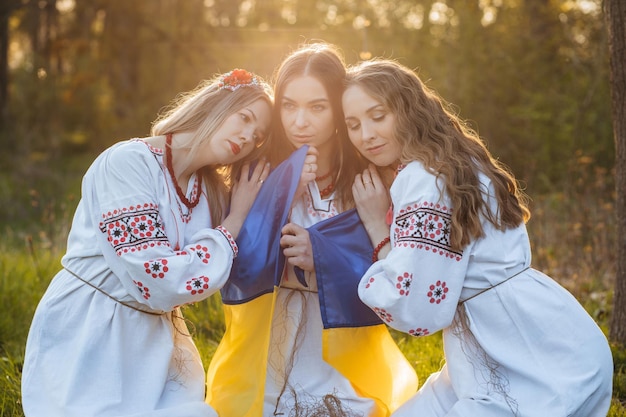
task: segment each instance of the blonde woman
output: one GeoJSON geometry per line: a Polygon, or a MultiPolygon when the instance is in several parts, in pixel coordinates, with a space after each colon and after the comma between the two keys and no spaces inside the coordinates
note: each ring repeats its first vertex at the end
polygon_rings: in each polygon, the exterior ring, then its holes
{"type": "Polygon", "coordinates": [[[55,276],[37,308],[28,336],[22,383],[23,408],[27,417],[218,416],[204,401],[205,377],[200,357],[180,315],[180,306],[204,300],[225,284],[238,249],[235,239],[261,185],[269,172],[269,164],[260,164],[250,170],[246,161],[257,157],[268,135],[271,121],[272,96],[269,88],[257,75],[238,69],[216,77],[184,96],[153,125],[151,137],[120,142],[103,152],[88,169],[82,184],[82,198],[76,210],[61,271],[55,276]],[[228,184],[232,184],[230,209],[227,215],[228,184]],[[233,181],[243,164],[241,180],[233,181]]]}

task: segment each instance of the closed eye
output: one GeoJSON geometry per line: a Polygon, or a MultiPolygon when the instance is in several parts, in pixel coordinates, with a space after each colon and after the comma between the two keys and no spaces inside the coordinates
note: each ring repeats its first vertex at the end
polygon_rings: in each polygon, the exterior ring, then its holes
{"type": "Polygon", "coordinates": [[[351,123],[353,124],[348,123],[347,126],[348,130],[358,130],[356,129],[360,128],[360,123],[351,123]]]}

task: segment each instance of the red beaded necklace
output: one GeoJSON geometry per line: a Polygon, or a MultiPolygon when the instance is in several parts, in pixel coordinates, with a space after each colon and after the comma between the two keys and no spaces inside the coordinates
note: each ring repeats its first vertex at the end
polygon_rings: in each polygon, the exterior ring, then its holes
{"type": "Polygon", "coordinates": [[[320,191],[320,196],[323,198],[328,197],[333,192],[334,188],[334,182],[331,182],[328,186],[321,190],[320,191]]]}
{"type": "Polygon", "coordinates": [[[327,178],[332,174],[332,170],[330,171],[326,174],[319,177],[316,177],[315,180],[317,181],[321,181],[327,178]]]}
{"type": "MultiPolygon", "coordinates": [[[[320,191],[320,196],[323,198],[328,197],[333,192],[335,184],[333,179],[331,179],[331,183],[326,187],[321,190],[320,191]]],[[[332,175],[333,171],[332,170],[326,174],[323,175],[314,179],[317,181],[322,181],[332,175]]]]}
{"type": "Polygon", "coordinates": [[[197,187],[192,196],[195,197],[193,201],[189,201],[186,196],[181,189],[174,173],[173,167],[171,146],[172,142],[172,134],[168,133],[166,136],[166,145],[165,149],[166,157],[166,166],[169,173],[172,179],[177,194],[179,198],[188,209],[190,210],[197,206],[200,200],[201,195],[201,191],[202,177],[197,174],[197,187]]]}

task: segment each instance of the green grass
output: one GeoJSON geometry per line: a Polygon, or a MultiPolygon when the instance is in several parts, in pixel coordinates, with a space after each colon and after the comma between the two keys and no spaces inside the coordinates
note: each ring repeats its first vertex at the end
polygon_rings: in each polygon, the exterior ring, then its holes
{"type": "MultiPolygon", "coordinates": [[[[37,249],[24,242],[23,247],[0,245],[0,302],[3,307],[4,314],[0,315],[0,368],[3,376],[0,383],[0,417],[9,417],[23,416],[20,401],[20,381],[25,342],[29,324],[38,301],[45,290],[50,279],[56,272],[59,266],[60,255],[50,250],[37,249]]],[[[194,337],[206,366],[214,353],[224,328],[219,296],[215,295],[205,302],[185,308],[185,317],[193,326],[194,337]]],[[[393,330],[392,335],[409,361],[414,367],[422,384],[432,372],[437,371],[443,363],[443,357],[441,333],[422,338],[409,337],[393,330]]],[[[626,400],[626,349],[613,346],[613,352],[616,372],[614,379],[614,399],[608,417],[626,417],[626,408],[623,404],[626,400]]],[[[593,313],[600,314],[600,325],[605,330],[609,314],[597,312],[605,310],[609,297],[592,297],[585,306],[593,313]]]]}

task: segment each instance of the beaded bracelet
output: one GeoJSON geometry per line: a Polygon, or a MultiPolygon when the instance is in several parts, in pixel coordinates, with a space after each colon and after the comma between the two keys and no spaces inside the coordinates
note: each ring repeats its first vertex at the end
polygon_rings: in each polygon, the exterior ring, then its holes
{"type": "Polygon", "coordinates": [[[372,258],[372,262],[374,262],[378,261],[378,256],[380,251],[386,244],[390,242],[390,238],[391,237],[387,236],[377,245],[373,252],[372,258]]]}

